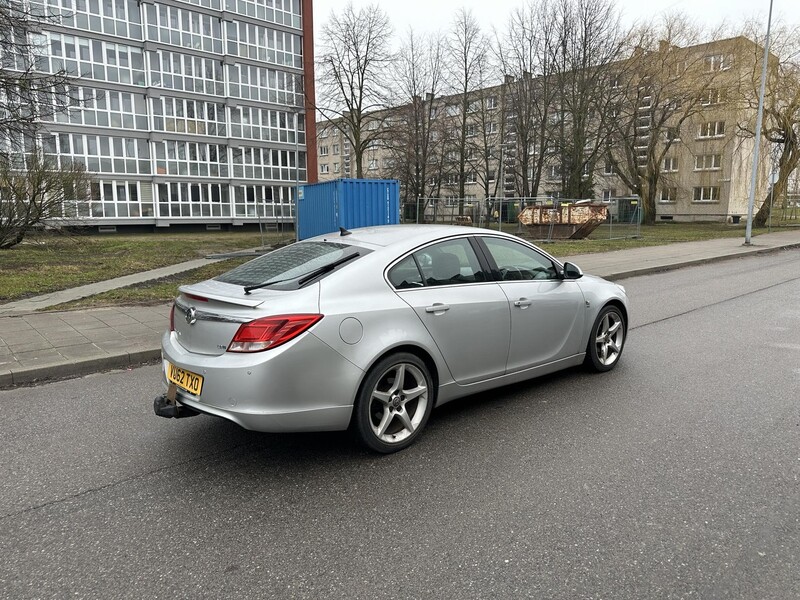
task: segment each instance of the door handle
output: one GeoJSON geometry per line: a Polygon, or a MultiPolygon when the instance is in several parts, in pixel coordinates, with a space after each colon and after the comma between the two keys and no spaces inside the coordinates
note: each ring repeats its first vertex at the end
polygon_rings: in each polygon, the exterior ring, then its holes
{"type": "Polygon", "coordinates": [[[520,299],[513,302],[514,306],[517,307],[524,309],[531,305],[532,301],[526,298],[520,298],[520,299]]]}
{"type": "Polygon", "coordinates": [[[426,313],[441,313],[446,311],[450,309],[449,305],[444,304],[440,303],[434,303],[434,304],[425,308],[426,313]]]}

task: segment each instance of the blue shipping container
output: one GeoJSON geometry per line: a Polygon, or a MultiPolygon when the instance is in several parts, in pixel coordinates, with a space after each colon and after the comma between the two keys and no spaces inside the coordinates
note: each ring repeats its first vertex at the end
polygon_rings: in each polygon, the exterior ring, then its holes
{"type": "Polygon", "coordinates": [[[327,233],[336,232],[342,227],[349,229],[360,227],[393,224],[398,224],[400,215],[399,196],[399,182],[395,180],[353,179],[338,179],[331,181],[300,186],[297,201],[297,239],[301,240],[327,233]]]}

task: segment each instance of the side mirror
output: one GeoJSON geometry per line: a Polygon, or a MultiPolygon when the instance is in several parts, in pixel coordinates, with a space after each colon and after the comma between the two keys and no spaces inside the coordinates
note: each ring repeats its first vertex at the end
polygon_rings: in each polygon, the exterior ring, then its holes
{"type": "Polygon", "coordinates": [[[563,275],[564,279],[578,279],[582,277],[583,273],[579,267],[571,263],[568,262],[563,265],[563,275]]]}

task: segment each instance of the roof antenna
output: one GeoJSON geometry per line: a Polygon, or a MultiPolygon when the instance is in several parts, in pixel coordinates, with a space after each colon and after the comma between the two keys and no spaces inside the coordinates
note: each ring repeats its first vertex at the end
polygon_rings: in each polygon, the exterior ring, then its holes
{"type": "Polygon", "coordinates": [[[339,231],[340,229],[340,236],[344,237],[345,236],[350,235],[352,232],[340,226],[339,231]]]}

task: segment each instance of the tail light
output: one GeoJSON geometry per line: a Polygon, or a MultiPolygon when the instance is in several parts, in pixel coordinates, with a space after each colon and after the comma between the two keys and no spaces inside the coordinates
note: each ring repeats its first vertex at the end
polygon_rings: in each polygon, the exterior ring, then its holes
{"type": "Polygon", "coordinates": [[[319,314],[296,314],[269,317],[258,319],[240,326],[228,347],[227,351],[244,353],[253,352],[258,352],[277,347],[295,338],[322,319],[323,315],[319,314]]]}
{"type": "Polygon", "coordinates": [[[170,310],[169,321],[169,331],[174,333],[175,329],[175,303],[173,302],[170,310]]]}

